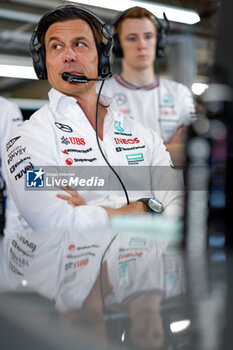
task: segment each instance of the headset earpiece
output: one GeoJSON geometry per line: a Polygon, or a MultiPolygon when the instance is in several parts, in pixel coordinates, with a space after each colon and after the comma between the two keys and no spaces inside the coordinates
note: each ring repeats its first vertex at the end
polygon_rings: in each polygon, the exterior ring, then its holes
{"type": "Polygon", "coordinates": [[[34,32],[33,32],[29,46],[30,51],[33,63],[33,66],[37,76],[39,80],[46,80],[47,78],[47,73],[45,61],[45,55],[41,46],[38,40],[37,35],[37,26],[34,32]]]}
{"type": "MultiPolygon", "coordinates": [[[[101,43],[97,49],[98,51],[98,74],[101,78],[105,78],[111,74],[111,66],[110,59],[112,44],[112,35],[106,24],[96,15],[91,11],[81,7],[72,5],[65,5],[67,6],[62,6],[55,9],[51,11],[48,15],[61,9],[74,7],[79,10],[93,17],[101,24],[102,28],[102,39],[101,43]]],[[[46,64],[45,53],[38,40],[37,33],[37,26],[32,35],[29,46],[30,51],[33,62],[33,66],[37,75],[38,79],[43,80],[47,80],[47,73],[46,64]]]]}
{"type": "Polygon", "coordinates": [[[116,58],[123,58],[123,54],[118,35],[115,33],[113,36],[113,44],[114,42],[113,49],[113,53],[116,58]]]}
{"type": "Polygon", "coordinates": [[[98,75],[102,77],[100,78],[105,78],[111,74],[111,67],[110,58],[113,40],[112,35],[106,24],[105,25],[102,21],[102,41],[99,48],[98,49],[98,75]]]}

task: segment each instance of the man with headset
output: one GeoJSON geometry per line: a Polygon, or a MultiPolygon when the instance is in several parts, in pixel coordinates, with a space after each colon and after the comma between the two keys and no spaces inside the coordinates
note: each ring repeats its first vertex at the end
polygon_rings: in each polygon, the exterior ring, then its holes
{"type": "Polygon", "coordinates": [[[114,43],[113,52],[116,58],[122,58],[122,72],[118,74],[107,81],[103,89],[103,93],[115,99],[121,112],[133,119],[139,121],[144,125],[156,131],[163,139],[175,165],[182,165],[182,160],[181,153],[183,149],[187,127],[195,118],[195,110],[193,100],[190,92],[187,87],[182,84],[171,81],[161,78],[155,76],[154,67],[154,60],[163,56],[166,39],[165,29],[159,20],[150,12],[146,8],[134,7],[125,11],[118,16],[113,25],[114,29],[114,43]]]}
{"type": "Polygon", "coordinates": [[[156,208],[151,207],[148,201],[155,197],[162,203],[165,215],[178,215],[182,214],[183,192],[178,190],[180,183],[179,177],[170,165],[170,157],[158,135],[127,118],[123,118],[111,105],[109,99],[103,96],[97,99],[95,81],[99,79],[103,80],[110,75],[110,56],[112,37],[106,25],[93,13],[87,9],[72,5],[63,5],[45,14],[40,20],[31,40],[30,46],[34,67],[39,79],[47,79],[52,86],[49,96],[49,103],[39,110],[14,133],[7,142],[6,157],[7,181],[21,216],[22,231],[19,235],[10,237],[8,256],[10,268],[19,279],[27,278],[32,286],[53,299],[57,292],[57,284],[61,279],[74,278],[77,269],[82,266],[84,282],[91,285],[90,280],[85,282],[85,268],[89,265],[90,259],[97,259],[101,257],[104,248],[111,238],[109,217],[114,215],[142,213],[147,211],[156,212],[156,208]],[[151,181],[155,187],[143,192],[144,199],[141,192],[128,192],[127,206],[124,191],[103,191],[83,189],[82,196],[77,191],[75,207],[69,205],[69,196],[62,195],[56,186],[53,191],[48,187],[42,188],[43,167],[52,166],[61,171],[63,167],[76,170],[79,175],[82,168],[88,168],[90,175],[95,166],[103,167],[107,162],[117,166],[124,165],[124,169],[144,164],[151,181]],[[68,253],[78,249],[83,255],[89,248],[91,252],[84,262],[70,260],[68,265],[64,260],[68,253]],[[17,147],[24,152],[15,157],[13,165],[8,165],[9,156],[17,147]],[[166,168],[166,174],[157,171],[155,166],[166,168]],[[165,190],[169,181],[174,186],[172,191],[165,190]],[[129,150],[118,152],[119,143],[129,150]],[[67,275],[72,272],[72,277],[67,275]]]}

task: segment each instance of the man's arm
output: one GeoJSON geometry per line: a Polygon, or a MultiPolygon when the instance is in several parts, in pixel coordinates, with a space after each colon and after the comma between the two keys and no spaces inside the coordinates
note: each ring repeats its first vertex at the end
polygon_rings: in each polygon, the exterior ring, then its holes
{"type": "Polygon", "coordinates": [[[5,155],[6,175],[8,186],[17,207],[22,217],[28,224],[32,230],[38,234],[43,234],[58,237],[64,235],[65,232],[71,235],[73,231],[82,236],[83,232],[95,230],[97,221],[100,227],[105,228],[109,225],[107,212],[104,209],[96,205],[80,206],[74,208],[55,196],[60,190],[55,188],[47,187],[41,190],[33,188],[26,189],[26,172],[39,167],[48,166],[54,166],[54,171],[57,171],[57,165],[54,165],[55,161],[52,148],[53,144],[48,142],[50,136],[46,134],[45,128],[42,133],[39,126],[29,131],[23,126],[11,135],[12,139],[8,141],[5,155]],[[14,153],[14,160],[10,159],[14,153]],[[40,133],[40,139],[37,138],[40,133]]]}
{"type": "Polygon", "coordinates": [[[185,148],[187,136],[188,128],[188,126],[182,126],[177,129],[177,130],[175,134],[170,141],[165,144],[167,149],[171,156],[172,161],[175,167],[184,166],[185,162],[185,148]]]}
{"type": "MultiPolygon", "coordinates": [[[[142,213],[147,212],[147,209],[145,204],[141,202],[136,201],[120,208],[115,209],[109,208],[104,207],[109,217],[109,218],[116,215],[126,215],[142,213]]],[[[69,187],[70,188],[64,188],[68,195],[66,195],[58,194],[57,197],[64,200],[69,204],[73,206],[74,207],[82,205],[87,205],[85,201],[83,199],[79,194],[78,192],[69,187]]]]}

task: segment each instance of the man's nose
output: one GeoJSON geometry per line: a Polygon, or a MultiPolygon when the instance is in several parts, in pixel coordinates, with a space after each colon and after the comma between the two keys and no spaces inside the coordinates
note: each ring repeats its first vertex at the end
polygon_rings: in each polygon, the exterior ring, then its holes
{"type": "Polygon", "coordinates": [[[64,53],[64,61],[67,62],[74,62],[76,59],[76,55],[74,51],[73,52],[72,47],[71,49],[70,47],[66,49],[64,53]]]}
{"type": "Polygon", "coordinates": [[[145,47],[146,43],[146,41],[143,37],[139,37],[138,40],[138,46],[140,49],[145,47]]]}

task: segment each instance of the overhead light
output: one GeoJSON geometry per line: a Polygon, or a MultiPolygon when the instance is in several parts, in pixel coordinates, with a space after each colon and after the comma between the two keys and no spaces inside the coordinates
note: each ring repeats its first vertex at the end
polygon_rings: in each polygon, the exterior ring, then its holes
{"type": "Polygon", "coordinates": [[[191,323],[190,320],[181,320],[183,321],[172,322],[170,325],[170,329],[172,333],[177,333],[183,331],[189,327],[191,323]]]}
{"type": "Polygon", "coordinates": [[[21,283],[22,286],[25,287],[28,285],[28,281],[26,280],[22,280],[21,283]]]}
{"type": "Polygon", "coordinates": [[[131,7],[138,6],[143,7],[150,11],[157,17],[163,19],[163,12],[165,12],[168,20],[188,24],[194,24],[200,21],[200,18],[197,12],[192,10],[184,9],[167,5],[159,4],[153,4],[146,2],[126,0],[119,0],[113,3],[108,0],[100,0],[102,1],[96,0],[68,0],[79,4],[88,5],[96,7],[105,8],[111,10],[119,11],[123,11],[131,7]]]}
{"type": "Polygon", "coordinates": [[[38,23],[41,17],[40,15],[24,12],[12,10],[5,9],[1,9],[0,16],[0,18],[2,18],[18,21],[33,23],[38,23]]]}
{"type": "Polygon", "coordinates": [[[199,95],[198,96],[203,94],[208,87],[208,85],[207,84],[199,83],[193,83],[192,86],[192,91],[195,95],[199,95]]]}
{"type": "Polygon", "coordinates": [[[33,68],[33,67],[30,66],[14,65],[0,64],[0,76],[3,77],[19,78],[26,79],[38,79],[33,68]]]}

